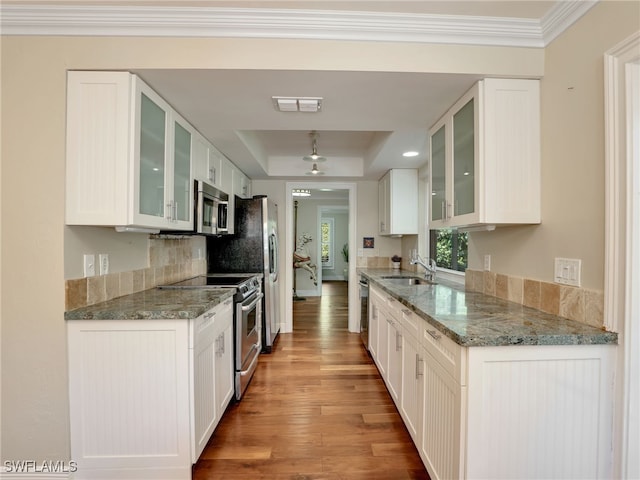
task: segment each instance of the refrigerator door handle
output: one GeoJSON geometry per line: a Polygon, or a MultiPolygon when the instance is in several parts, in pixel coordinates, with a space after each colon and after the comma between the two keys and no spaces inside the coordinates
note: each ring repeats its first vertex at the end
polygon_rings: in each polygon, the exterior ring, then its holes
{"type": "Polygon", "coordinates": [[[271,262],[270,269],[271,267],[271,276],[273,281],[276,281],[278,277],[278,267],[279,263],[278,254],[278,243],[276,234],[272,233],[270,236],[269,243],[271,262]]]}

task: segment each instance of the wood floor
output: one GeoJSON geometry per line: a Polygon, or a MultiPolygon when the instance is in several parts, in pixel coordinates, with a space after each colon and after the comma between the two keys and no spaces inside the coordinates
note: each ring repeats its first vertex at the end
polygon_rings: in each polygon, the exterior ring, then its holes
{"type": "Polygon", "coordinates": [[[241,402],[230,406],[194,469],[194,480],[226,479],[313,480],[372,480],[429,479],[428,475],[374,364],[363,348],[358,335],[347,331],[347,290],[345,282],[324,282],[322,297],[307,297],[306,301],[294,301],[294,333],[280,335],[273,353],[269,355],[261,355],[258,369],[241,402]]]}

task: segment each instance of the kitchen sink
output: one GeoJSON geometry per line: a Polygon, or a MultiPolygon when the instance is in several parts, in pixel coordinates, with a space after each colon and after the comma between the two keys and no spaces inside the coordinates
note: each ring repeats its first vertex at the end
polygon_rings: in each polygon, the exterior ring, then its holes
{"type": "Polygon", "coordinates": [[[436,285],[436,283],[421,277],[409,277],[391,276],[386,277],[382,277],[382,279],[393,284],[402,286],[431,285],[436,285]]]}

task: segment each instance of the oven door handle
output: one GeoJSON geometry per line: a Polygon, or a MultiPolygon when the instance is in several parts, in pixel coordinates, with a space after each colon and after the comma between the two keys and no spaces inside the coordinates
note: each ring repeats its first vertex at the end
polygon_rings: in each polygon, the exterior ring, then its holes
{"type": "MultiPolygon", "coordinates": [[[[251,363],[247,369],[239,372],[241,376],[246,376],[252,373],[259,359],[259,355],[256,354],[251,362],[251,363]]],[[[256,350],[259,352],[260,345],[255,343],[252,347],[252,351],[256,350]]]]}
{"type": "Polygon", "coordinates": [[[256,299],[249,304],[250,305],[242,306],[241,309],[243,311],[249,311],[253,309],[256,305],[262,298],[264,295],[265,294],[261,293],[257,295],[256,299]]]}

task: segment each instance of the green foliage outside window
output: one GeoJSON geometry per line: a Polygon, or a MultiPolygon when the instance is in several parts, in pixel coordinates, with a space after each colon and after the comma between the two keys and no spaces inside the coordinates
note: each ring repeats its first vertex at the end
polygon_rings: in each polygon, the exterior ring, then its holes
{"type": "Polygon", "coordinates": [[[438,267],[459,271],[465,271],[468,264],[468,232],[461,233],[451,230],[432,230],[430,237],[431,241],[430,256],[435,259],[438,267]]]}

